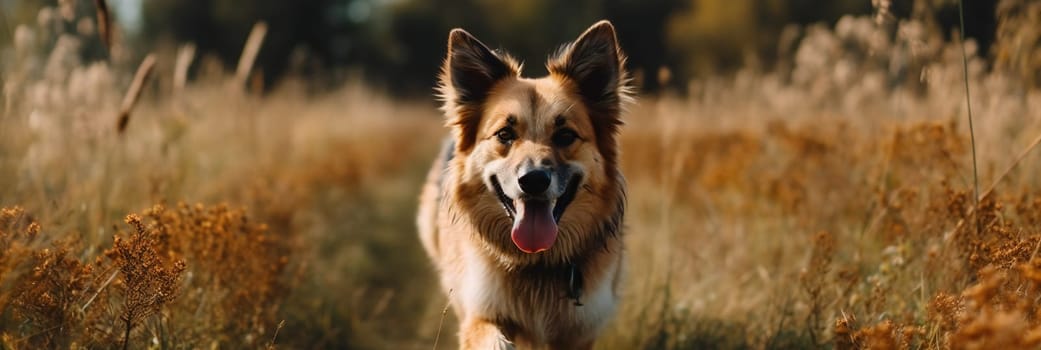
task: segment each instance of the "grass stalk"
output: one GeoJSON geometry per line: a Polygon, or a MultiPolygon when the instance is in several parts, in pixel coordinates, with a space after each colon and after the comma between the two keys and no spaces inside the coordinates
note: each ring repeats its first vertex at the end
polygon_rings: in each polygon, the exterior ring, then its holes
{"type": "Polygon", "coordinates": [[[248,79],[267,32],[267,24],[264,22],[257,22],[253,27],[248,37],[242,52],[236,69],[235,78],[235,82],[239,88],[245,88],[248,79]]]}
{"type": "Polygon", "coordinates": [[[174,94],[177,95],[181,95],[185,88],[187,81],[187,77],[188,71],[196,54],[196,48],[194,44],[188,43],[180,47],[178,51],[175,65],[173,86],[174,94]]]}
{"type": "Polygon", "coordinates": [[[98,35],[101,41],[107,50],[111,50],[112,44],[112,36],[111,15],[106,0],[93,0],[96,8],[96,18],[98,35]]]}
{"type": "Polygon", "coordinates": [[[447,314],[447,312],[451,305],[451,297],[454,290],[450,289],[447,296],[448,300],[445,306],[442,311],[434,342],[432,349],[436,350],[438,345],[440,336],[444,323],[445,318],[447,314]]]}
{"type": "Polygon", "coordinates": [[[124,97],[120,110],[117,125],[117,131],[120,135],[123,133],[129,121],[131,113],[139,98],[145,84],[150,78],[154,69],[156,59],[154,54],[149,54],[140,64],[129,89],[124,97]]]}
{"type": "MultiPolygon", "coordinates": [[[[970,133],[970,139],[972,159],[974,186],[974,207],[978,208],[980,200],[977,153],[974,128],[972,114],[970,89],[967,62],[967,56],[965,48],[964,0],[959,0],[958,4],[960,27],[959,32],[960,38],[959,42],[961,50],[965,95],[967,110],[968,122],[970,133]]],[[[979,220],[976,220],[976,231],[977,235],[981,229],[979,220]]]]}

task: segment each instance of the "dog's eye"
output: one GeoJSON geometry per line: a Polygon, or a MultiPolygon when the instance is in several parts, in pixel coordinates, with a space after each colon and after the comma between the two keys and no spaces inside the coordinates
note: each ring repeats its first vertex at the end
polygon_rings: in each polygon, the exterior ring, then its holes
{"type": "Polygon", "coordinates": [[[576,133],[572,130],[568,129],[564,129],[557,132],[552,136],[552,141],[555,146],[560,147],[566,147],[571,145],[578,137],[576,133]]]}
{"type": "Polygon", "coordinates": [[[512,143],[512,141],[516,139],[516,134],[512,129],[507,127],[500,130],[496,132],[496,136],[501,143],[505,145],[508,145],[512,143]]]}

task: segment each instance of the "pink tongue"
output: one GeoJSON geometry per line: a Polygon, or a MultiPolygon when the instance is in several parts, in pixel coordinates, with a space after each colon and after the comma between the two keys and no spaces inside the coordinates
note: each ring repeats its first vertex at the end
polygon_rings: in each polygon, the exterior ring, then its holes
{"type": "Polygon", "coordinates": [[[516,216],[512,230],[511,237],[516,246],[522,251],[526,253],[536,253],[547,250],[553,245],[558,233],[558,228],[552,214],[552,209],[548,202],[540,201],[522,201],[517,207],[516,216]]]}

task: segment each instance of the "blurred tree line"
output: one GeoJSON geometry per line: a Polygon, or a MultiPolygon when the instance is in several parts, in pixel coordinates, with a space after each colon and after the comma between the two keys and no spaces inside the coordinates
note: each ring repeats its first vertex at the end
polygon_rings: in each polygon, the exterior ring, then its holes
{"type": "MultiPolygon", "coordinates": [[[[688,78],[724,73],[748,66],[769,70],[778,57],[786,55],[783,35],[788,24],[835,23],[841,16],[873,14],[883,2],[887,12],[898,18],[912,17],[916,4],[924,6],[947,36],[958,26],[957,0],[579,0],[566,1],[538,0],[515,1],[505,0],[299,0],[122,0],[143,2],[140,32],[128,35],[139,49],[151,50],[158,46],[193,42],[202,54],[215,56],[228,67],[234,67],[252,25],[261,19],[268,24],[269,31],[256,63],[268,86],[287,74],[301,75],[318,84],[333,85],[343,82],[342,67],[363,76],[366,81],[394,92],[405,94],[429,94],[445,52],[446,35],[451,28],[463,27],[494,48],[502,47],[526,63],[525,75],[536,76],[544,73],[543,61],[559,45],[573,39],[594,21],[607,18],[616,24],[622,47],[629,56],[628,64],[641,90],[650,93],[668,86],[683,89],[688,78]]],[[[966,0],[966,32],[977,39],[985,53],[994,36],[996,1],[966,0]]],[[[87,12],[92,11],[92,0],[0,0],[6,22],[32,20],[37,9],[64,1],[74,1],[87,12]]]]}
{"type": "Polygon", "coordinates": [[[253,22],[264,20],[269,24],[269,34],[258,60],[268,80],[275,79],[302,60],[310,66],[293,68],[322,77],[328,67],[354,66],[369,81],[393,91],[412,93],[429,93],[444,55],[447,32],[454,27],[465,28],[494,48],[504,48],[524,62],[527,76],[544,74],[543,60],[560,44],[572,40],[588,26],[597,20],[606,18],[615,23],[631,69],[636,75],[643,91],[656,91],[661,87],[658,77],[662,67],[668,67],[672,81],[681,81],[690,76],[734,68],[744,63],[744,56],[752,51],[767,57],[776,50],[777,34],[785,24],[833,21],[845,14],[871,13],[871,3],[861,0],[840,0],[821,2],[809,0],[536,0],[520,1],[498,0],[312,0],[295,2],[274,0],[149,0],[144,4],[144,39],[151,42],[164,38],[194,42],[202,51],[216,53],[228,65],[233,65],[253,22]]]}

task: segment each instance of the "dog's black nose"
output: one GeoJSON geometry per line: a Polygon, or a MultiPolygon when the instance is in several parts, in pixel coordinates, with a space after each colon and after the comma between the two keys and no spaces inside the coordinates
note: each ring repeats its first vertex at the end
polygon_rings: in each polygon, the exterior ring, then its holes
{"type": "Polygon", "coordinates": [[[530,195],[537,195],[541,194],[547,190],[551,182],[551,180],[549,172],[544,170],[534,170],[525,174],[518,179],[518,182],[523,192],[530,195]]]}

